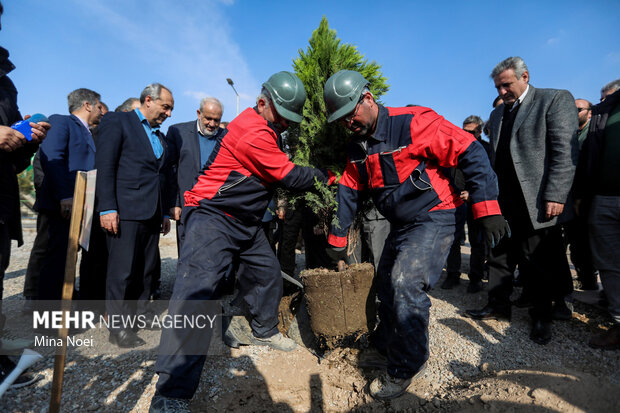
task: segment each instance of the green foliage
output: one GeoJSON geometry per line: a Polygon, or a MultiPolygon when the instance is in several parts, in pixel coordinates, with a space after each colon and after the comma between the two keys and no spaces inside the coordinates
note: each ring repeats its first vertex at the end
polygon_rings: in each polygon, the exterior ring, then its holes
{"type": "Polygon", "coordinates": [[[33,209],[35,200],[35,194],[33,182],[33,172],[32,167],[29,167],[25,170],[17,175],[20,194],[20,199],[21,203],[27,206],[28,208],[33,209]]]}
{"type": "Polygon", "coordinates": [[[34,196],[33,173],[32,167],[30,167],[19,174],[18,175],[18,183],[21,196],[34,196]]]}
{"type": "MultiPolygon", "coordinates": [[[[288,144],[293,154],[293,160],[297,165],[327,168],[340,175],[346,166],[346,146],[351,133],[337,122],[327,124],[327,114],[323,98],[323,90],[325,83],[330,76],[339,71],[345,69],[359,71],[370,83],[370,90],[376,98],[384,94],[389,87],[380,71],[380,66],[374,61],[368,62],[354,45],[343,43],[336,36],[336,31],[329,28],[327,19],[323,17],[318,27],[313,33],[306,51],[299,49],[299,57],[292,62],[295,72],[304,84],[308,96],[303,109],[303,120],[300,125],[289,128],[288,144]]],[[[335,199],[335,188],[330,190],[323,185],[317,183],[318,194],[305,193],[304,198],[315,213],[326,216],[326,210],[333,211],[337,205],[335,199]]]]}

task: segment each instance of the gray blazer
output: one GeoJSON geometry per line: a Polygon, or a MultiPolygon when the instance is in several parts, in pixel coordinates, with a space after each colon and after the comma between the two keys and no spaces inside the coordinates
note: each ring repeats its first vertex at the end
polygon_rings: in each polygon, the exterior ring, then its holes
{"type": "MultiPolygon", "coordinates": [[[[566,204],[573,180],[578,157],[578,116],[573,96],[567,90],[549,89],[536,89],[531,84],[528,93],[521,104],[513,126],[510,144],[510,151],[513,163],[525,201],[530,219],[535,230],[555,225],[571,218],[572,208],[566,204]],[[560,216],[550,220],[545,219],[545,201],[557,202],[565,204],[565,210],[560,216]]],[[[495,168],[495,156],[501,129],[504,106],[502,103],[491,113],[489,121],[491,134],[490,138],[492,147],[491,162],[495,168]]]]}

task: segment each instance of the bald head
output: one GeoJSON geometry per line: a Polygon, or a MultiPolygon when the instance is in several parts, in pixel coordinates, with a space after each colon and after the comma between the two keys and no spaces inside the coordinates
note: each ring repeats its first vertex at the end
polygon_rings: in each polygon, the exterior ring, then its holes
{"type": "Polygon", "coordinates": [[[591,118],[591,112],[592,104],[588,100],[582,99],[576,99],[575,102],[578,112],[579,126],[579,130],[582,130],[591,118]]]}

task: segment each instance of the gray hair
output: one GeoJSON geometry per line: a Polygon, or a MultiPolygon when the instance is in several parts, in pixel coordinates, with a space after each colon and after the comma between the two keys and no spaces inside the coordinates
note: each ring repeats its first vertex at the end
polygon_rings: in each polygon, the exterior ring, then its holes
{"type": "Polygon", "coordinates": [[[213,97],[203,97],[205,98],[201,99],[199,107],[199,110],[202,114],[202,110],[205,105],[209,103],[219,106],[222,113],[222,115],[224,111],[224,107],[223,105],[217,98],[213,97]]]}
{"type": "Polygon", "coordinates": [[[524,72],[529,71],[527,66],[521,57],[515,56],[517,57],[510,57],[504,60],[495,66],[491,73],[490,77],[493,79],[497,76],[504,71],[512,68],[518,80],[524,72]]]}
{"type": "Polygon", "coordinates": [[[143,90],[140,95],[140,103],[143,105],[147,96],[151,96],[152,99],[155,100],[159,99],[161,94],[162,89],[164,89],[171,93],[170,89],[159,83],[153,83],[146,86],[143,90]]]}
{"type": "Polygon", "coordinates": [[[481,117],[474,115],[470,115],[463,121],[463,125],[471,123],[474,123],[478,125],[477,128],[481,130],[484,124],[484,122],[481,117]]]}
{"type": "Polygon", "coordinates": [[[609,94],[616,90],[620,89],[620,79],[617,79],[607,84],[601,89],[601,93],[602,95],[607,94],[609,94]]]}
{"type": "Polygon", "coordinates": [[[128,112],[132,110],[132,106],[133,106],[135,102],[139,102],[139,98],[131,97],[127,99],[120,105],[115,109],[115,112],[128,112]]]}
{"type": "Polygon", "coordinates": [[[73,91],[67,96],[68,103],[69,113],[73,113],[82,107],[84,103],[88,102],[92,105],[95,105],[101,98],[100,94],[89,89],[84,88],[80,88],[73,91]]]}
{"type": "Polygon", "coordinates": [[[269,91],[265,88],[263,87],[261,91],[261,92],[256,99],[256,103],[258,104],[258,101],[262,99],[265,100],[265,106],[268,107],[271,103],[271,97],[269,91]]]}

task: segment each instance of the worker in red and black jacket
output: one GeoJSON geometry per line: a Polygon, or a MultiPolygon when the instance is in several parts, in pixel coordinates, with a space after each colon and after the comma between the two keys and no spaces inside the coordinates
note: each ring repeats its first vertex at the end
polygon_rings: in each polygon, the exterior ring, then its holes
{"type": "MultiPolygon", "coordinates": [[[[276,186],[296,190],[312,189],[316,180],[333,184],[334,176],[314,168],[296,166],[279,147],[280,133],[286,130],[290,122],[300,122],[302,109],[306,98],[304,86],[297,76],[289,72],[279,72],[270,77],[264,84],[256,106],[245,110],[229,124],[227,133],[220,137],[194,187],[185,193],[185,205],[182,215],[185,231],[185,238],[181,248],[176,279],[169,309],[170,316],[187,314],[189,300],[214,300],[219,298],[218,286],[222,281],[233,259],[239,260],[242,270],[237,276],[237,285],[246,302],[252,318],[250,324],[254,336],[248,344],[265,345],[285,352],[295,349],[295,342],[278,332],[278,308],[283,290],[280,266],[261,226],[261,221],[276,186]]],[[[208,330],[200,329],[175,330],[167,329],[162,332],[159,354],[156,365],[159,378],[150,411],[166,411],[166,407],[176,403],[187,404],[197,388],[210,338],[208,330]]]]}
{"type": "Polygon", "coordinates": [[[360,356],[360,364],[382,364],[387,367],[387,374],[372,381],[369,391],[374,398],[387,399],[397,397],[406,391],[413,378],[421,372],[428,358],[428,326],[430,301],[426,293],[438,280],[454,237],[457,207],[463,202],[441,170],[457,166],[463,172],[471,198],[474,218],[479,219],[488,243],[494,246],[509,229],[497,203],[498,189],[496,175],[492,170],[485,150],[473,136],[447,121],[430,109],[423,107],[388,108],[376,103],[368,87],[370,83],[355,71],[343,70],[331,76],[325,84],[324,95],[329,122],[340,120],[354,135],[348,147],[348,162],[338,186],[338,225],[332,226],[328,242],[332,246],[328,252],[334,260],[342,258],[347,244],[346,234],[355,217],[360,193],[368,192],[377,208],[393,224],[377,270],[380,322],[372,337],[375,348],[360,356]]]}

